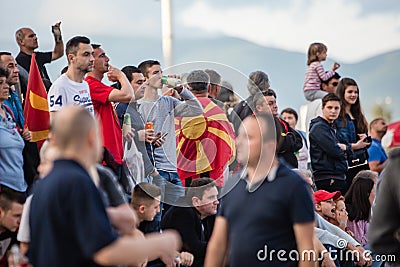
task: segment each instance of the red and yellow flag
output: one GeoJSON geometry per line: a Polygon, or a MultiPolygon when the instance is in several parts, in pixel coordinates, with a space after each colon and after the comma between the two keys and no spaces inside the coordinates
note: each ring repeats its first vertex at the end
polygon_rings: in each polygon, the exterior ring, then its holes
{"type": "Polygon", "coordinates": [[[27,127],[31,133],[32,137],[31,142],[37,142],[39,149],[47,137],[49,133],[50,125],[50,116],[48,108],[47,93],[39,71],[37,63],[35,59],[37,54],[33,53],[32,55],[30,68],[28,81],[27,90],[25,98],[24,115],[25,121],[25,127],[27,127]]]}
{"type": "Polygon", "coordinates": [[[199,97],[198,99],[204,110],[202,115],[194,117],[175,117],[175,128],[177,140],[177,167],[180,178],[185,185],[185,178],[198,178],[200,174],[207,172],[207,176],[215,180],[218,186],[222,186],[224,182],[223,177],[224,168],[235,158],[235,136],[234,131],[223,110],[206,97],[199,97]]]}

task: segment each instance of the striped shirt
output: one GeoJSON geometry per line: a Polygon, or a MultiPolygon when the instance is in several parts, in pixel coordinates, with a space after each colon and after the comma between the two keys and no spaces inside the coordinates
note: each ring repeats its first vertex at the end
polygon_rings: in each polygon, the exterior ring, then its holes
{"type": "Polygon", "coordinates": [[[321,81],[325,81],[332,77],[335,73],[334,69],[327,72],[326,73],[320,61],[315,61],[310,64],[307,68],[305,76],[305,79],[303,87],[303,91],[314,90],[321,90],[321,81]]]}

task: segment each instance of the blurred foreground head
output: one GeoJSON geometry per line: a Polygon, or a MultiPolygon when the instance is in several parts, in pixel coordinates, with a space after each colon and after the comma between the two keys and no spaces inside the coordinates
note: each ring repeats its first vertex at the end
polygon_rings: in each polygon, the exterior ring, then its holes
{"type": "Polygon", "coordinates": [[[94,164],[100,156],[102,151],[101,145],[102,141],[99,129],[99,125],[95,118],[86,109],[79,106],[67,106],[56,113],[51,123],[52,137],[54,141],[54,145],[59,149],[60,158],[73,158],[79,160],[84,158],[85,164],[94,164]]]}

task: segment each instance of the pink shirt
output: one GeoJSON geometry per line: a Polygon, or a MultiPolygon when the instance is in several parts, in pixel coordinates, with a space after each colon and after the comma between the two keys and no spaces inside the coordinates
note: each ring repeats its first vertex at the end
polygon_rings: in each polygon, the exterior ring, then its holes
{"type": "Polygon", "coordinates": [[[367,233],[369,226],[369,222],[364,220],[363,220],[356,221],[348,221],[347,227],[354,233],[354,238],[355,236],[356,240],[360,242],[362,246],[365,246],[368,242],[367,237],[367,233]]]}
{"type": "Polygon", "coordinates": [[[303,87],[303,91],[312,90],[321,90],[321,80],[325,81],[332,77],[335,73],[335,71],[331,70],[327,72],[326,73],[320,61],[315,61],[310,64],[307,68],[305,76],[305,79],[303,87]]]}

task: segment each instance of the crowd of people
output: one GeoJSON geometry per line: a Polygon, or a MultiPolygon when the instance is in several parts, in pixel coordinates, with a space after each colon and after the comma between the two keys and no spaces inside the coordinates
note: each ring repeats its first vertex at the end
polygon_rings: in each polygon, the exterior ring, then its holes
{"type": "Polygon", "coordinates": [[[64,46],[59,22],[52,26],[55,43],[54,51],[38,53],[38,38],[31,28],[17,29],[15,36],[20,52],[15,58],[9,51],[0,53],[0,266],[21,266],[28,263],[34,266],[275,266],[398,266],[400,262],[398,234],[399,216],[394,218],[391,213],[399,213],[398,173],[400,152],[395,148],[389,159],[380,142],[388,129],[384,118],[375,118],[369,124],[363,113],[359,97],[360,89],[354,79],[340,76],[338,62],[327,72],[320,63],[327,58],[327,47],[321,43],[312,43],[309,48],[303,91],[307,100],[306,133],[297,129],[299,117],[295,109],[288,107],[279,112],[277,101],[279,90],[272,90],[268,73],[258,70],[249,73],[247,88],[250,96],[240,101],[228,79],[212,69],[192,70],[188,73],[164,76],[159,60],[150,60],[120,68],[111,65],[106,49],[85,36],[73,36],[64,46]],[[32,133],[26,126],[26,102],[32,64],[37,65],[47,95],[46,108],[50,115],[50,127],[43,143],[32,141],[32,133]],[[69,63],[56,80],[51,81],[45,65],[65,55],[69,63]]]}

